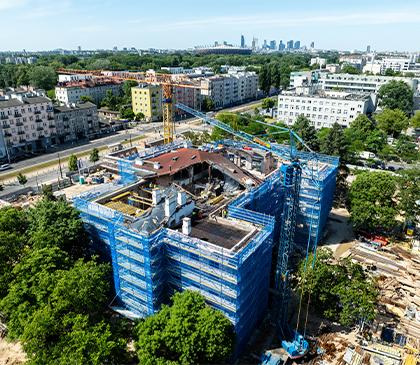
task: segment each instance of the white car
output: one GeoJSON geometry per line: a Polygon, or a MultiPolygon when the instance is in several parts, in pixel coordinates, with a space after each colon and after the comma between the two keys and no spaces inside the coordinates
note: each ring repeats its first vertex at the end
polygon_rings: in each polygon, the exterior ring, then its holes
{"type": "Polygon", "coordinates": [[[4,171],[10,169],[11,167],[11,165],[9,164],[4,164],[0,165],[0,171],[4,171]]]}

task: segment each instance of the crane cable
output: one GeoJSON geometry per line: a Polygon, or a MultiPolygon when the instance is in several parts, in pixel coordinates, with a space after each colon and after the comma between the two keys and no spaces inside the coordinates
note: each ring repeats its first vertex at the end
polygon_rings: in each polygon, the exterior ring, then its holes
{"type": "MultiPolygon", "coordinates": [[[[312,222],[312,218],[311,218],[311,222],[309,232],[306,250],[306,254],[304,266],[304,276],[302,281],[301,296],[300,294],[299,306],[296,325],[296,335],[298,332],[299,325],[300,319],[301,309],[302,305],[303,297],[304,290],[303,290],[307,273],[307,265],[309,257],[309,250],[311,239],[312,228],[313,226],[312,222]]],[[[312,208],[311,217],[314,216],[313,215],[315,203],[313,203],[312,208]]]]}

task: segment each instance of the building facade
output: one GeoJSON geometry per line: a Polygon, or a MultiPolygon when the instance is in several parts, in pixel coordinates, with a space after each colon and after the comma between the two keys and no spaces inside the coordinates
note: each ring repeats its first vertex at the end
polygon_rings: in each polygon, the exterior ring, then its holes
{"type": "Polygon", "coordinates": [[[58,142],[59,143],[66,143],[92,137],[99,132],[99,122],[97,109],[96,105],[90,102],[73,104],[72,106],[58,106],[54,107],[54,117],[58,142]]]}
{"type": "Polygon", "coordinates": [[[327,91],[339,90],[356,93],[378,93],[381,86],[393,80],[406,82],[409,87],[414,91],[418,88],[419,80],[411,78],[402,77],[367,75],[339,74],[325,73],[321,73],[318,81],[320,89],[327,91]]]}
{"type": "Polygon", "coordinates": [[[18,156],[30,152],[42,151],[56,143],[56,132],[54,118],[52,101],[46,97],[24,97],[20,99],[12,99],[0,101],[0,125],[2,136],[2,144],[4,144],[4,152],[11,157],[18,156]]]}
{"type": "Polygon", "coordinates": [[[122,83],[113,81],[84,80],[65,82],[58,84],[55,89],[56,99],[60,102],[67,105],[80,102],[82,96],[90,97],[96,104],[100,104],[105,97],[108,91],[110,91],[115,95],[121,95],[122,91],[122,83]]]}
{"type": "Polygon", "coordinates": [[[232,71],[225,75],[220,75],[203,79],[201,81],[201,94],[203,98],[206,97],[210,98],[213,102],[216,108],[222,108],[226,106],[232,105],[255,99],[258,91],[258,76],[253,72],[240,72],[232,71]]]}
{"type": "Polygon", "coordinates": [[[153,122],[161,120],[162,116],[162,90],[159,85],[143,84],[140,85],[132,88],[132,109],[135,114],[143,113],[147,122],[153,122]]]}
{"type": "Polygon", "coordinates": [[[367,114],[373,112],[374,108],[374,102],[370,95],[366,95],[342,93],[317,94],[313,95],[299,95],[292,92],[278,95],[278,120],[283,122],[288,125],[293,125],[298,117],[302,115],[308,118],[316,129],[320,129],[325,127],[330,128],[336,122],[344,127],[348,127],[353,120],[360,114],[367,114]]]}

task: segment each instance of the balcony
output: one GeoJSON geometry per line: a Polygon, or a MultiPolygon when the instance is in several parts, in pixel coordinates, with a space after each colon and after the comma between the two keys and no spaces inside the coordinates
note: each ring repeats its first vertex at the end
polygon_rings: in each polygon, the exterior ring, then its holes
{"type": "Polygon", "coordinates": [[[6,115],[2,114],[1,116],[0,114],[0,120],[7,120],[9,118],[8,115],[6,115]]]}
{"type": "Polygon", "coordinates": [[[4,137],[12,137],[12,134],[8,132],[7,131],[4,135],[6,136],[4,137]]]}
{"type": "Polygon", "coordinates": [[[23,126],[23,123],[21,122],[16,122],[16,126],[23,126]]]}
{"type": "Polygon", "coordinates": [[[47,119],[50,120],[54,120],[54,116],[50,115],[48,115],[47,119]]]}
{"type": "Polygon", "coordinates": [[[41,131],[45,129],[44,128],[40,126],[39,125],[36,129],[37,131],[41,131]]]}
{"type": "Polygon", "coordinates": [[[7,129],[10,128],[10,125],[6,124],[4,124],[2,125],[3,129],[7,129]]]}
{"type": "Polygon", "coordinates": [[[20,113],[14,113],[14,116],[15,118],[22,117],[22,114],[20,113]]]}
{"type": "Polygon", "coordinates": [[[51,128],[55,128],[55,125],[53,124],[51,124],[47,127],[51,128]]]}
{"type": "Polygon", "coordinates": [[[34,114],[41,114],[41,111],[39,110],[34,110],[34,114]]]}
{"type": "Polygon", "coordinates": [[[21,130],[20,129],[17,133],[20,135],[26,134],[25,133],[25,131],[21,130]]]}
{"type": "Polygon", "coordinates": [[[37,123],[41,123],[44,121],[42,119],[38,118],[36,118],[35,121],[37,123]]]}
{"type": "Polygon", "coordinates": [[[19,143],[25,143],[26,141],[26,139],[24,138],[20,138],[19,141],[19,143]]]}

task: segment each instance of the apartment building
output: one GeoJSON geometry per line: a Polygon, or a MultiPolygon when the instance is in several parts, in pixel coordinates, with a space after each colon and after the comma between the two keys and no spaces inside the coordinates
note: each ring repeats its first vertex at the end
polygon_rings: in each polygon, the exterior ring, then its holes
{"type": "Polygon", "coordinates": [[[348,127],[353,120],[360,114],[367,114],[374,111],[374,102],[371,95],[367,94],[352,94],[340,92],[323,93],[323,92],[311,95],[298,95],[294,92],[286,92],[278,95],[278,120],[283,122],[288,125],[293,125],[299,115],[303,115],[308,118],[316,129],[320,129],[325,127],[330,128],[336,122],[344,127],[348,127]]]}
{"type": "Polygon", "coordinates": [[[3,158],[5,153],[12,157],[20,155],[29,152],[43,151],[53,144],[57,143],[53,111],[53,106],[51,100],[45,97],[32,96],[11,99],[0,101],[0,124],[3,148],[3,158]]]}
{"type": "Polygon", "coordinates": [[[86,102],[84,103],[79,103],[68,106],[58,106],[54,107],[54,117],[58,142],[59,143],[65,143],[85,139],[93,136],[100,131],[98,113],[96,105],[90,102],[86,102]]]}
{"type": "Polygon", "coordinates": [[[90,97],[98,105],[105,98],[107,91],[111,91],[115,95],[121,95],[122,91],[122,84],[123,83],[111,80],[107,81],[103,80],[94,79],[90,80],[79,80],[59,83],[55,89],[56,99],[63,104],[68,105],[80,102],[82,96],[90,97]]]}
{"type": "Polygon", "coordinates": [[[161,120],[162,116],[162,90],[159,85],[145,84],[141,84],[137,86],[132,88],[132,109],[135,114],[143,113],[147,122],[153,122],[161,120]]]}
{"type": "MultiPolygon", "coordinates": [[[[181,103],[190,107],[196,110],[201,110],[201,96],[200,89],[191,87],[192,88],[184,87],[174,87],[173,90],[174,103],[181,103]]],[[[175,108],[175,114],[185,114],[185,112],[175,108]]]]}
{"type": "Polygon", "coordinates": [[[320,89],[327,91],[338,90],[355,93],[377,93],[381,86],[393,80],[402,81],[406,82],[409,87],[414,91],[416,90],[419,84],[419,80],[417,79],[401,77],[370,75],[337,74],[329,73],[320,73],[318,82],[320,89]]]}
{"type": "Polygon", "coordinates": [[[254,99],[256,98],[258,89],[258,76],[253,72],[231,72],[226,75],[220,75],[202,79],[201,82],[201,93],[202,97],[208,97],[213,101],[216,108],[220,108],[254,99]]]}

